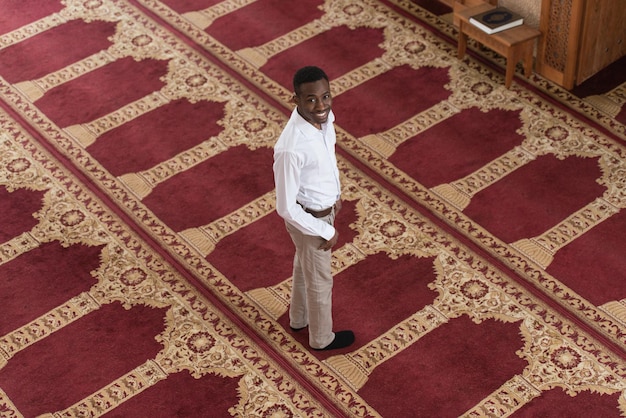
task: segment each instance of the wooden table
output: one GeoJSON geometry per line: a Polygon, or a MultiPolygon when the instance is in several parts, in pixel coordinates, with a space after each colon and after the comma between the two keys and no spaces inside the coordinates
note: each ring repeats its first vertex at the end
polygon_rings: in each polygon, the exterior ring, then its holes
{"type": "Polygon", "coordinates": [[[509,88],[512,82],[516,66],[518,62],[523,61],[525,76],[528,77],[532,74],[533,52],[536,39],[541,35],[540,31],[527,25],[522,25],[490,35],[469,22],[469,18],[475,15],[495,8],[495,6],[488,4],[482,4],[482,5],[455,10],[454,15],[458,18],[459,24],[458,57],[462,60],[466,51],[468,37],[473,39],[505,57],[507,61],[506,68],[505,87],[509,88]]]}

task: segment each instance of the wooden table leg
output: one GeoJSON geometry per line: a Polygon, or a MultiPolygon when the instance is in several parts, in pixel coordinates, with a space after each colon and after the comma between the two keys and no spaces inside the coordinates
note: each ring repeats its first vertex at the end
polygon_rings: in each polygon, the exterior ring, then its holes
{"type": "Polygon", "coordinates": [[[524,47],[523,60],[524,65],[525,77],[528,78],[532,75],[533,59],[533,54],[534,38],[533,42],[529,42],[525,43],[524,47]]]}
{"type": "Polygon", "coordinates": [[[505,80],[505,86],[508,90],[512,82],[515,71],[516,65],[517,65],[518,57],[514,50],[516,48],[512,46],[507,55],[506,71],[505,80]]]}
{"type": "Polygon", "coordinates": [[[459,29],[458,50],[458,58],[461,59],[464,57],[466,51],[468,35],[463,32],[463,22],[461,22],[461,25],[459,29]]]}

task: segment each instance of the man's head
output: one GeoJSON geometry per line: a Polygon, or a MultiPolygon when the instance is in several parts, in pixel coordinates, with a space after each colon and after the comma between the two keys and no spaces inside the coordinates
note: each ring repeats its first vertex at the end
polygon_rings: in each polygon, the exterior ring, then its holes
{"type": "Polygon", "coordinates": [[[317,67],[313,66],[307,66],[298,70],[294,76],[293,81],[294,92],[293,101],[297,106],[299,115],[318,128],[321,128],[321,124],[326,122],[331,109],[332,101],[332,97],[330,93],[330,86],[328,78],[324,71],[317,67]]]}

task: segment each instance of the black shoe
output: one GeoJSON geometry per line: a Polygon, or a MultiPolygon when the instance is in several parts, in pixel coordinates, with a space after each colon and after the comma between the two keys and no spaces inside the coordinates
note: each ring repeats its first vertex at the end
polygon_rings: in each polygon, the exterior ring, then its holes
{"type": "Polygon", "coordinates": [[[299,328],[295,328],[290,326],[290,329],[294,332],[298,332],[306,328],[308,326],[306,326],[299,328]]]}
{"type": "Polygon", "coordinates": [[[335,338],[330,344],[323,348],[317,349],[313,349],[318,351],[327,350],[339,349],[347,347],[351,345],[355,340],[354,333],[350,330],[346,330],[344,331],[340,331],[335,333],[335,338]]]}

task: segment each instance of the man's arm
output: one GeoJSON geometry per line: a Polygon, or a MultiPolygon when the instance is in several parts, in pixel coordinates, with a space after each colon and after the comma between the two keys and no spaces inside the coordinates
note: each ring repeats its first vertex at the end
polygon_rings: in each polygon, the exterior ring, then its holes
{"type": "Polygon", "coordinates": [[[332,240],[336,233],[335,228],[327,223],[314,217],[297,204],[296,198],[298,193],[300,181],[299,174],[299,169],[296,156],[286,152],[282,152],[275,155],[274,169],[274,173],[276,189],[276,208],[277,212],[280,216],[306,234],[319,236],[326,240],[332,240]]]}

